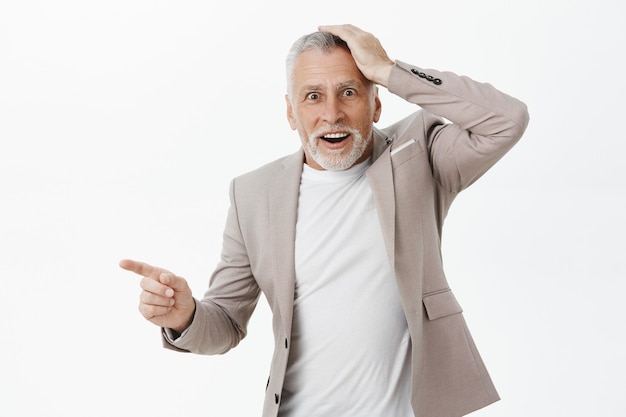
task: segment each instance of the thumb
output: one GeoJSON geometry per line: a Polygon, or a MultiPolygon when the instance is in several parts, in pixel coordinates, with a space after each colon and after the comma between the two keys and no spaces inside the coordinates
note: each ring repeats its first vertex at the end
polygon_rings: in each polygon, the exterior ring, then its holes
{"type": "Polygon", "coordinates": [[[159,281],[164,285],[168,286],[176,292],[189,292],[189,287],[186,280],[184,278],[177,276],[172,273],[167,271],[163,271],[159,276],[159,281]]]}

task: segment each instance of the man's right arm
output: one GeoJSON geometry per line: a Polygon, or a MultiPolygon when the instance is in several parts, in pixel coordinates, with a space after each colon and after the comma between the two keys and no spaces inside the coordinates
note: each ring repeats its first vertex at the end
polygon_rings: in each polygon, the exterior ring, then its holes
{"type": "Polygon", "coordinates": [[[232,181],[230,192],[230,205],[224,232],[221,259],[211,277],[208,289],[202,299],[195,301],[195,311],[192,322],[177,339],[169,342],[174,349],[188,351],[201,354],[222,354],[236,346],[247,335],[247,325],[256,305],[260,295],[260,290],[252,274],[248,254],[240,228],[237,205],[234,190],[235,181],[232,181]]]}
{"type": "Polygon", "coordinates": [[[162,328],[163,347],[175,350],[203,354],[221,354],[236,346],[245,337],[247,324],[259,298],[260,290],[251,272],[247,252],[239,226],[233,188],[234,180],[231,186],[231,203],[225,228],[222,258],[212,276],[209,288],[202,300],[195,299],[186,280],[162,268],[136,261],[127,259],[120,261],[120,267],[142,276],[139,309],[141,314],[150,322],[162,328]]]}

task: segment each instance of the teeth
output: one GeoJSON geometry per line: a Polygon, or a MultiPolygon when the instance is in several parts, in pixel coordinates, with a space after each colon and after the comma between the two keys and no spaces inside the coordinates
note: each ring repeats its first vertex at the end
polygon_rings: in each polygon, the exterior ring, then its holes
{"type": "Polygon", "coordinates": [[[348,134],[344,133],[331,133],[333,134],[328,134],[323,136],[323,138],[330,139],[337,139],[344,138],[348,136],[348,134]]]}

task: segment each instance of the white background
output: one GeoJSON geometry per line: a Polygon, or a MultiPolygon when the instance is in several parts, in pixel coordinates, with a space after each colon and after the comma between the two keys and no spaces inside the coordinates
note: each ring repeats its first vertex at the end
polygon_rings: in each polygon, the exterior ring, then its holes
{"type": "MultiPolygon", "coordinates": [[[[219,256],[230,178],[299,148],[299,138],[288,128],[284,107],[284,57],[293,40],[321,24],[352,23],[376,34],[392,57],[421,66],[457,72],[490,83],[528,103],[531,123],[521,143],[485,176],[456,200],[445,227],[444,250],[447,274],[503,400],[473,415],[480,416],[624,416],[624,333],[625,249],[624,97],[626,89],[623,49],[626,38],[623,7],[618,1],[477,0],[407,1],[320,0],[314,2],[232,1],[0,1],[0,389],[1,416],[260,416],[272,348],[270,314],[262,298],[245,341],[226,356],[206,357],[162,350],[158,330],[137,313],[138,278],[116,266],[126,256],[163,266],[187,277],[196,295],[201,296],[219,256]]],[[[415,109],[384,90],[381,128],[415,109]]]]}

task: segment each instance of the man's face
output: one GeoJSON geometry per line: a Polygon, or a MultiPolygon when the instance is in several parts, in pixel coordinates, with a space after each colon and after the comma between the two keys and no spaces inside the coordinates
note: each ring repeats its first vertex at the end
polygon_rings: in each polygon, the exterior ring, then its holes
{"type": "Polygon", "coordinates": [[[298,131],[301,138],[306,158],[306,163],[313,168],[321,170],[344,170],[366,160],[371,153],[373,145],[373,123],[379,121],[381,106],[377,91],[358,69],[349,51],[342,48],[335,48],[329,53],[314,49],[303,52],[295,61],[291,97],[287,96],[287,115],[291,128],[298,131]]]}

